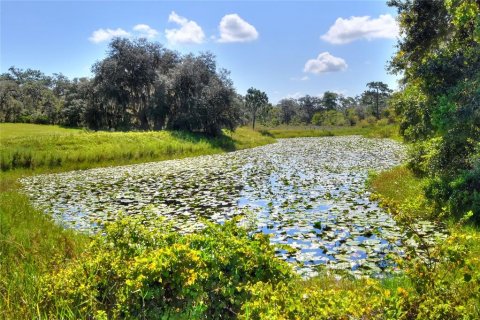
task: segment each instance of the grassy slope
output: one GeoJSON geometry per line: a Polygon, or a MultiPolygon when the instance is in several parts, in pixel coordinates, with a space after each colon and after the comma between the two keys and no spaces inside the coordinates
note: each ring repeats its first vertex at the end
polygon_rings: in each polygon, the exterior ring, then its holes
{"type": "Polygon", "coordinates": [[[58,168],[62,170],[69,170],[90,168],[96,166],[117,165],[141,162],[163,160],[218,153],[272,143],[274,139],[245,128],[241,128],[234,132],[229,132],[220,137],[214,138],[183,132],[91,132],[74,129],[66,129],[52,126],[30,125],[24,125],[0,124],[0,144],[2,148],[0,152],[0,166],[2,171],[8,171],[18,169],[48,170],[58,168]],[[42,127],[45,127],[45,132],[41,131],[42,127]]]}

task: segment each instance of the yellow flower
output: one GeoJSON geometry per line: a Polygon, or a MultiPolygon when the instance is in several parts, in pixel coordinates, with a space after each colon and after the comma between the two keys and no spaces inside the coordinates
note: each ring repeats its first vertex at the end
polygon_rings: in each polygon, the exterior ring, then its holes
{"type": "Polygon", "coordinates": [[[398,289],[397,287],[397,292],[400,296],[401,295],[405,297],[408,296],[408,293],[404,288],[400,287],[398,289]]]}
{"type": "Polygon", "coordinates": [[[384,294],[386,298],[390,298],[391,294],[390,290],[386,290],[385,289],[384,294]]]}

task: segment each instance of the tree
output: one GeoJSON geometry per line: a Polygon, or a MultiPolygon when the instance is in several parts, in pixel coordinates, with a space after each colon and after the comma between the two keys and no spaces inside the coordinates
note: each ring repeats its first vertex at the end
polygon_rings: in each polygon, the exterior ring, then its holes
{"type": "Polygon", "coordinates": [[[268,97],[266,93],[252,87],[248,89],[245,98],[245,106],[251,116],[252,122],[252,128],[255,129],[255,125],[257,113],[268,105],[268,97]]]}
{"type": "Polygon", "coordinates": [[[320,126],[342,126],[346,124],[346,120],[344,114],[341,112],[334,110],[324,110],[326,111],[321,111],[316,113],[312,119],[312,124],[320,126]]]}
{"type": "Polygon", "coordinates": [[[16,122],[20,120],[20,117],[23,110],[23,104],[21,101],[21,92],[20,88],[18,84],[12,80],[0,80],[0,120],[3,122],[16,122]]]}
{"type": "Polygon", "coordinates": [[[338,94],[330,91],[325,91],[322,98],[322,103],[323,107],[327,110],[335,110],[337,107],[338,100],[339,96],[338,94]]]}
{"type": "Polygon", "coordinates": [[[283,99],[279,101],[278,105],[280,112],[280,122],[286,124],[290,124],[293,119],[297,113],[299,107],[298,104],[295,99],[289,98],[287,99],[283,99]]]}
{"type": "Polygon", "coordinates": [[[233,84],[229,78],[229,73],[224,70],[217,72],[214,54],[206,53],[198,56],[190,55],[183,58],[181,63],[176,66],[169,75],[167,87],[167,94],[170,110],[168,117],[167,127],[173,129],[179,129],[204,132],[211,135],[216,135],[220,134],[222,128],[227,128],[232,130],[238,125],[240,117],[240,111],[237,104],[234,103],[235,95],[233,84]]]}
{"type": "Polygon", "coordinates": [[[426,191],[427,195],[436,205],[438,211],[447,210],[459,216],[472,209],[475,220],[480,222],[480,142],[480,41],[480,3],[476,0],[462,0],[440,1],[412,0],[407,1],[393,0],[389,4],[397,8],[402,35],[397,46],[398,50],[392,59],[389,67],[391,72],[403,75],[403,90],[394,96],[392,103],[401,117],[401,131],[406,140],[414,142],[416,147],[410,163],[412,168],[428,176],[430,181],[426,191]]]}
{"type": "Polygon", "coordinates": [[[113,127],[129,127],[132,120],[135,125],[144,130],[149,129],[150,127],[147,115],[147,109],[154,90],[154,84],[158,78],[157,69],[160,68],[163,50],[160,44],[156,43],[150,43],[144,39],[132,40],[117,38],[110,43],[108,55],[104,60],[95,64],[92,69],[95,75],[94,82],[98,88],[98,92],[105,98],[103,105],[111,107],[112,116],[115,120],[112,124],[113,127]],[[129,118],[133,115],[133,119],[129,118]]]}
{"type": "Polygon", "coordinates": [[[386,102],[388,98],[393,91],[387,87],[389,86],[382,82],[370,82],[366,84],[370,90],[364,93],[367,99],[371,97],[373,101],[374,111],[375,117],[376,115],[377,120],[380,119],[380,108],[386,106],[386,102]]]}
{"type": "Polygon", "coordinates": [[[304,96],[298,99],[298,103],[300,108],[303,112],[304,118],[303,116],[302,121],[306,123],[310,123],[312,120],[313,115],[322,108],[322,103],[321,99],[317,97],[313,97],[309,95],[304,96]]]}

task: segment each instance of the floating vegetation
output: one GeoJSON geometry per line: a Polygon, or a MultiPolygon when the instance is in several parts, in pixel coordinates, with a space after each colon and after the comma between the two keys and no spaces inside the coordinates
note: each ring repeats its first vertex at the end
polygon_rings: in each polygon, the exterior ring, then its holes
{"type": "MultiPolygon", "coordinates": [[[[377,275],[393,271],[395,266],[386,259],[388,254],[402,254],[404,243],[416,244],[412,239],[406,239],[404,233],[391,217],[374,202],[369,200],[370,195],[365,186],[365,181],[370,170],[380,171],[399,164],[404,158],[404,149],[399,143],[384,139],[367,139],[356,136],[342,137],[304,138],[280,140],[276,144],[224,154],[127,166],[95,169],[29,177],[22,180],[24,188],[37,206],[42,207],[58,221],[69,227],[88,232],[97,232],[104,221],[115,219],[118,213],[139,214],[146,210],[164,216],[181,232],[196,232],[203,228],[202,219],[222,223],[236,215],[244,216],[242,223],[256,232],[270,234],[272,244],[278,244],[278,256],[296,264],[298,271],[306,276],[314,275],[319,266],[337,270],[344,270],[355,275],[377,275]]],[[[441,234],[434,225],[423,221],[419,228],[432,241],[441,234]]]]}

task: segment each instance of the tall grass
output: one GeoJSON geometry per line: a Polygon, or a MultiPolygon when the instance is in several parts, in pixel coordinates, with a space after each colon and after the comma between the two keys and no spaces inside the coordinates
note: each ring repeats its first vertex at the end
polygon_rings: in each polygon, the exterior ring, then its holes
{"type": "Polygon", "coordinates": [[[39,278],[43,274],[53,270],[79,254],[88,242],[88,238],[80,234],[66,230],[56,224],[45,214],[32,208],[27,197],[15,191],[0,192],[0,319],[8,319],[35,318],[37,311],[39,278]]]}
{"type": "Polygon", "coordinates": [[[91,132],[74,129],[65,129],[53,126],[49,126],[18,124],[0,124],[0,135],[0,169],[4,172],[17,169],[27,169],[32,170],[61,168],[65,170],[84,169],[98,166],[115,165],[172,159],[225,152],[261,145],[274,142],[273,138],[265,136],[246,128],[241,128],[233,132],[225,132],[221,137],[209,137],[199,134],[166,131],[154,132],[91,132]],[[42,132],[42,127],[46,129],[42,132]]]}

